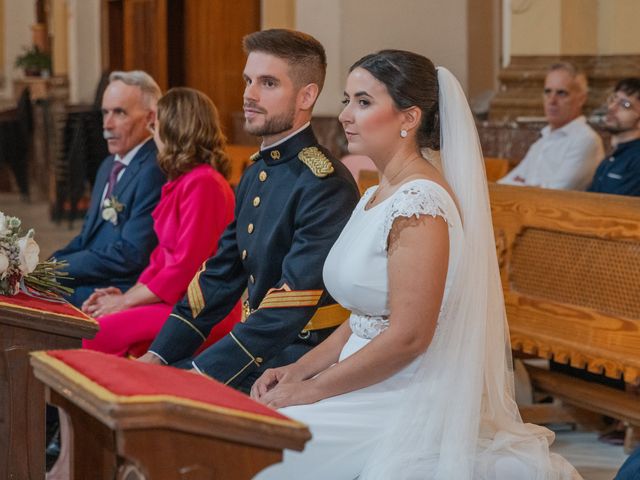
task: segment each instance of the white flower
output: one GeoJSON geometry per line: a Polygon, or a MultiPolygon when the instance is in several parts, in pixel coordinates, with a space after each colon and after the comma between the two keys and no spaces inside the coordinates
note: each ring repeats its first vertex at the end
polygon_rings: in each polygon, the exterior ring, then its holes
{"type": "Polygon", "coordinates": [[[40,248],[33,238],[33,230],[30,230],[27,235],[19,239],[18,244],[19,248],[20,268],[23,274],[26,275],[33,272],[39,262],[39,258],[40,248]]]}
{"type": "Polygon", "coordinates": [[[9,259],[5,253],[4,251],[0,251],[0,279],[4,278],[8,269],[9,269],[9,259]]]}
{"type": "Polygon", "coordinates": [[[101,215],[104,220],[111,222],[114,226],[118,224],[118,214],[124,210],[125,206],[119,202],[115,196],[110,197],[105,199],[103,203],[101,215]]]}
{"type": "Polygon", "coordinates": [[[113,225],[117,225],[117,213],[116,209],[110,206],[107,206],[105,201],[105,206],[102,211],[102,218],[106,221],[110,221],[113,225]]]}
{"type": "Polygon", "coordinates": [[[7,223],[5,214],[2,212],[0,212],[0,236],[5,235],[9,233],[9,229],[7,227],[7,223]]]}

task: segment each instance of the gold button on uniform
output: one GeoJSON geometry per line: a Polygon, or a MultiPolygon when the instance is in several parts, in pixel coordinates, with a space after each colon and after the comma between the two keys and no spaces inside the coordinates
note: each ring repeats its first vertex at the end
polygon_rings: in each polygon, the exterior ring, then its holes
{"type": "Polygon", "coordinates": [[[250,283],[254,284],[255,282],[255,277],[252,275],[250,275],[249,278],[250,283]]]}
{"type": "Polygon", "coordinates": [[[261,364],[263,362],[263,358],[261,357],[257,357],[256,356],[255,361],[257,364],[261,364]]]}
{"type": "Polygon", "coordinates": [[[248,233],[251,234],[252,234],[254,230],[254,226],[253,223],[250,223],[247,228],[248,233]]]}
{"type": "Polygon", "coordinates": [[[273,160],[279,160],[281,156],[280,152],[278,150],[275,150],[271,151],[270,155],[273,160]]]}
{"type": "Polygon", "coordinates": [[[242,251],[242,260],[245,260],[247,257],[247,251],[246,249],[242,251]]]}
{"type": "Polygon", "coordinates": [[[266,181],[267,177],[267,175],[266,171],[262,170],[259,174],[259,180],[262,182],[266,181]]]}
{"type": "Polygon", "coordinates": [[[258,207],[260,204],[261,200],[259,196],[256,196],[253,200],[253,205],[254,207],[258,207]]]}

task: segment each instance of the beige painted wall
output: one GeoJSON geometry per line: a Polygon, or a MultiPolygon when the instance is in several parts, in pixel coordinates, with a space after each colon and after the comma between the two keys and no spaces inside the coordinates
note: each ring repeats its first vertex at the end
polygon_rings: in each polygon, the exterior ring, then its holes
{"type": "Polygon", "coordinates": [[[343,87],[349,66],[363,55],[385,48],[395,48],[411,50],[429,57],[437,64],[444,65],[457,75],[462,85],[466,90],[468,77],[467,16],[467,0],[397,0],[393,2],[386,0],[325,0],[321,2],[314,0],[296,0],[296,27],[313,35],[326,46],[329,66],[324,91],[314,111],[320,115],[334,115],[340,112],[343,87]]]}
{"type": "Polygon", "coordinates": [[[511,55],[554,55],[560,53],[561,0],[519,0],[511,2],[513,7],[511,18],[511,55]],[[522,11],[517,8],[522,7],[522,11]]]}
{"type": "Polygon", "coordinates": [[[597,29],[599,33],[598,38],[598,53],[603,55],[616,54],[640,54],[640,25],[639,21],[640,5],[640,0],[600,0],[599,5],[597,29]]]}
{"type": "Polygon", "coordinates": [[[513,9],[511,15],[511,37],[510,41],[511,55],[597,55],[636,54],[640,53],[640,28],[638,28],[638,15],[640,4],[639,0],[512,0],[513,9]]]}
{"type": "Polygon", "coordinates": [[[261,29],[280,28],[295,28],[295,0],[262,0],[261,5],[261,29]]]}
{"type": "Polygon", "coordinates": [[[2,91],[3,96],[12,97],[13,91],[12,79],[23,74],[19,70],[14,68],[15,58],[23,52],[23,47],[29,47],[32,43],[31,25],[35,22],[35,10],[33,2],[25,0],[4,0],[4,11],[3,20],[4,42],[3,48],[4,58],[4,65],[5,85],[2,91]]]}
{"type": "Polygon", "coordinates": [[[567,55],[590,55],[598,53],[598,30],[597,26],[599,0],[564,0],[561,2],[560,53],[567,55]]]}
{"type": "Polygon", "coordinates": [[[67,0],[52,0],[51,5],[51,17],[50,21],[51,29],[50,33],[53,39],[52,52],[53,75],[64,75],[68,74],[68,67],[69,47],[68,36],[69,14],[67,6],[67,0]]]}
{"type": "Polygon", "coordinates": [[[320,2],[313,0],[296,0],[296,28],[314,36],[323,44],[327,57],[327,72],[323,90],[314,109],[315,115],[337,115],[341,109],[340,101],[343,97],[345,70],[343,59],[343,32],[341,22],[343,4],[346,0],[324,0],[320,2]]]}
{"type": "Polygon", "coordinates": [[[85,102],[93,102],[97,85],[101,74],[100,11],[100,0],[67,0],[69,15],[69,27],[68,31],[69,47],[69,65],[70,99],[72,103],[85,102]]]}

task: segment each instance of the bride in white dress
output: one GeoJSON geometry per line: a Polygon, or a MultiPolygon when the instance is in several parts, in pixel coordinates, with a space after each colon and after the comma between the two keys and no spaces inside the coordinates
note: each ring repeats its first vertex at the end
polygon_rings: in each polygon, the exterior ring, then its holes
{"type": "Polygon", "coordinates": [[[563,458],[548,452],[554,434],[543,427],[522,423],[513,396],[509,340],[493,236],[483,160],[473,119],[464,95],[456,79],[442,66],[436,70],[430,60],[410,52],[387,50],[364,57],[352,66],[345,90],[345,108],[339,117],[346,134],[350,153],[369,155],[380,172],[380,184],[366,191],[323,266],[326,287],[335,299],[352,312],[350,319],[320,345],[292,365],[266,371],[252,388],[251,396],[308,425],[313,436],[302,453],[285,451],[284,461],[261,472],[256,479],[296,479],[349,480],[354,479],[523,480],[580,479],[578,473],[563,458]]]}

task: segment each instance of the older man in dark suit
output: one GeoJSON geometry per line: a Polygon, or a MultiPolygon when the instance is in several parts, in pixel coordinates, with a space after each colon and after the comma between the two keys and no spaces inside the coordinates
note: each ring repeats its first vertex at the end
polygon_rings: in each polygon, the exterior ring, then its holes
{"type": "Polygon", "coordinates": [[[157,84],[147,73],[140,71],[112,72],[102,103],[104,136],[107,141],[111,156],[104,160],[98,172],[92,194],[90,207],[81,232],[64,248],[52,254],[56,259],[68,261],[69,278],[64,282],[75,289],[68,301],[79,307],[96,288],[115,286],[123,290],[130,288],[148,262],[150,253],[157,243],[151,213],[159,201],[161,189],[166,180],[156,163],[156,148],[147,127],[155,121],[156,104],[162,92],[157,84]]]}

